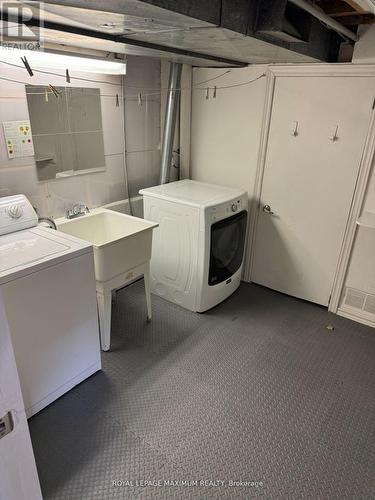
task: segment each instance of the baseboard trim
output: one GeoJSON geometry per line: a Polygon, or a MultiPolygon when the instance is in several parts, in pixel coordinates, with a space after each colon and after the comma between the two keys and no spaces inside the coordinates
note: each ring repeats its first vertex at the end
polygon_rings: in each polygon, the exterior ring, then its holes
{"type": "Polygon", "coordinates": [[[337,311],[337,314],[344,317],[371,327],[375,328],[375,316],[362,310],[354,308],[347,306],[340,306],[337,311]]]}

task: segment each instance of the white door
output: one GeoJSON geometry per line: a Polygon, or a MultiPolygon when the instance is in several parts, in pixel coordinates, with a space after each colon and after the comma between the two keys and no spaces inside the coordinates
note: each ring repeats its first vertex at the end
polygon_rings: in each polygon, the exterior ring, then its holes
{"type": "Polygon", "coordinates": [[[328,305],[343,238],[370,119],[375,93],[375,79],[348,77],[279,77],[276,81],[259,213],[254,249],[251,280],[276,290],[323,305],[328,305]]]}
{"type": "Polygon", "coordinates": [[[28,427],[12,345],[8,326],[5,314],[0,289],[0,423],[0,500],[41,500],[42,497],[28,427]]]}

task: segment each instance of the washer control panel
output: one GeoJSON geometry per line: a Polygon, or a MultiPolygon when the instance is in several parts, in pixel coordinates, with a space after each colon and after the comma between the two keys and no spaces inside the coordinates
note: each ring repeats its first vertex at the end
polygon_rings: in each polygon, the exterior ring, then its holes
{"type": "Polygon", "coordinates": [[[5,197],[0,198],[0,235],[6,234],[25,229],[36,226],[38,223],[38,217],[34,209],[28,199],[23,195],[17,195],[13,196],[5,197]]]}
{"type": "Polygon", "coordinates": [[[7,210],[8,215],[13,219],[19,219],[23,214],[23,209],[22,205],[12,204],[7,210]]]}
{"type": "Polygon", "coordinates": [[[243,211],[241,210],[247,209],[247,199],[246,195],[243,195],[230,201],[219,205],[209,207],[208,209],[210,216],[209,216],[211,223],[215,223],[215,222],[231,216],[238,212],[243,211]]]}

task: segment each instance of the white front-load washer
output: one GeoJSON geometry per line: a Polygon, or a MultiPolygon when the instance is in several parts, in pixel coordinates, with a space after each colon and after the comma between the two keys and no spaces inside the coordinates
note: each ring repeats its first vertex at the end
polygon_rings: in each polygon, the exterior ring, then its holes
{"type": "Polygon", "coordinates": [[[30,417],[101,368],[101,360],[96,298],[93,252],[92,245],[86,242],[51,229],[38,226],[38,216],[24,195],[0,198],[0,284],[6,317],[10,330],[26,413],[30,417]]]}
{"type": "Polygon", "coordinates": [[[247,193],[243,190],[208,184],[190,180],[183,180],[171,183],[144,189],[139,192],[143,197],[145,219],[159,223],[159,227],[154,231],[151,264],[151,288],[153,293],[193,311],[204,312],[221,302],[234,292],[240,284],[246,236],[248,200],[247,193]]]}

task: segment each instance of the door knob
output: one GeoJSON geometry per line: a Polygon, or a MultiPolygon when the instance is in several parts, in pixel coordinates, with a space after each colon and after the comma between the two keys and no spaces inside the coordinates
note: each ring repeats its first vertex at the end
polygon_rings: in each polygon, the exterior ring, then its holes
{"type": "Polygon", "coordinates": [[[274,213],[271,209],[270,205],[267,205],[267,204],[263,206],[263,212],[269,214],[269,215],[273,215],[274,213]]]}

